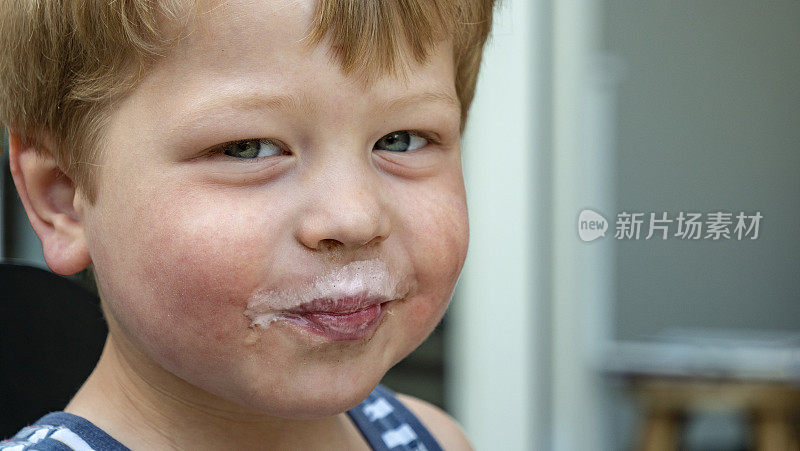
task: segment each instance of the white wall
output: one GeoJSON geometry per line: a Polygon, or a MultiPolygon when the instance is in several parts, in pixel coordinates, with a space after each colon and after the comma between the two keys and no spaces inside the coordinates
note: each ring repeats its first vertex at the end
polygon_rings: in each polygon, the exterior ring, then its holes
{"type": "Polygon", "coordinates": [[[503,3],[495,21],[463,146],[471,226],[471,248],[451,316],[448,355],[451,359],[448,376],[449,400],[477,449],[542,450],[607,449],[609,441],[603,420],[608,404],[596,363],[610,332],[609,306],[613,279],[613,248],[610,240],[588,244],[577,239],[577,217],[582,207],[608,211],[613,203],[613,136],[611,131],[614,102],[613,64],[597,58],[598,2],[591,0],[564,2],[510,0],[503,3]]]}
{"type": "Polygon", "coordinates": [[[531,132],[536,122],[535,97],[536,57],[534,39],[537,6],[527,0],[503,1],[496,12],[492,35],[485,49],[483,65],[462,146],[470,216],[470,249],[449,320],[447,358],[449,363],[446,384],[449,404],[477,449],[530,450],[540,432],[533,429],[534,406],[539,395],[536,385],[537,363],[532,352],[537,301],[533,296],[533,282],[537,273],[531,251],[536,231],[532,215],[536,194],[533,189],[535,168],[533,156],[545,145],[531,132]]]}

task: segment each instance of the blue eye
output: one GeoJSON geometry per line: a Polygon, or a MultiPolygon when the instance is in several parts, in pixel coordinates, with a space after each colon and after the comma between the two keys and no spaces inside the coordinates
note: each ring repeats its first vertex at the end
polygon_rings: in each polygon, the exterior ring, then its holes
{"type": "Polygon", "coordinates": [[[395,131],[380,138],[375,144],[375,150],[385,150],[395,152],[406,152],[416,150],[423,147],[429,143],[428,139],[414,132],[406,131],[395,131]]]}
{"type": "Polygon", "coordinates": [[[276,143],[267,139],[251,139],[229,143],[220,147],[225,155],[243,159],[252,159],[280,155],[284,153],[283,149],[276,143]]]}

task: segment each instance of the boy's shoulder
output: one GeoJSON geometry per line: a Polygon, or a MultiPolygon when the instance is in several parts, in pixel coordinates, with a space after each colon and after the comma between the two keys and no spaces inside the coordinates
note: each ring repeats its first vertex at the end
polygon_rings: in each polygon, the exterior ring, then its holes
{"type": "Polygon", "coordinates": [[[444,450],[471,450],[472,446],[458,423],[448,414],[434,405],[428,402],[412,396],[400,393],[395,393],[395,395],[428,429],[444,450]]]}

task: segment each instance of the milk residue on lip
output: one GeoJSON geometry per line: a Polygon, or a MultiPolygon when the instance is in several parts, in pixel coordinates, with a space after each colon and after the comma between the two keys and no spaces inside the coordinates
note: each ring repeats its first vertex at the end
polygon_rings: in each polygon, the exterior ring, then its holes
{"type": "Polygon", "coordinates": [[[383,297],[389,300],[398,298],[407,294],[402,288],[403,276],[390,274],[386,262],[377,259],[352,262],[342,267],[316,277],[308,285],[284,289],[262,290],[256,291],[249,301],[244,313],[251,321],[251,327],[263,327],[286,316],[283,311],[291,309],[316,299],[326,298],[335,299],[363,295],[370,297],[383,297]]]}

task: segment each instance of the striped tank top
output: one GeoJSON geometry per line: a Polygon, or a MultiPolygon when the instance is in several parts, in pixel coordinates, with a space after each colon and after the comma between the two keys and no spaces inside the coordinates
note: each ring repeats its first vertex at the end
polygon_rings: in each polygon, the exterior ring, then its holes
{"type": "MultiPolygon", "coordinates": [[[[388,451],[404,451],[408,450],[425,451],[442,450],[431,434],[414,415],[400,402],[392,391],[379,384],[365,400],[347,413],[373,450],[388,451]]],[[[124,445],[84,418],[64,412],[54,412],[44,416],[33,425],[23,428],[11,439],[0,442],[0,451],[86,451],[129,450],[124,445]]]]}

